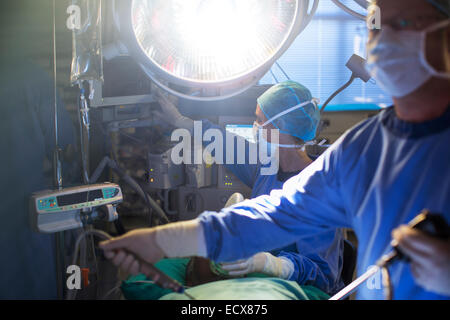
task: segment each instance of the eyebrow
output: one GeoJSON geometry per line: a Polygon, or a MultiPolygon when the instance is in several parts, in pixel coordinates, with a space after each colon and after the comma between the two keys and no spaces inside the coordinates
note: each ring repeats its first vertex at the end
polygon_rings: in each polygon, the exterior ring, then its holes
{"type": "Polygon", "coordinates": [[[394,19],[399,18],[411,19],[419,17],[442,17],[442,13],[441,13],[430,7],[430,10],[426,10],[423,12],[418,13],[414,14],[414,13],[416,9],[412,8],[408,8],[403,10],[399,10],[399,12],[395,12],[391,15],[385,15],[387,14],[382,15],[382,20],[391,21],[394,19]]]}

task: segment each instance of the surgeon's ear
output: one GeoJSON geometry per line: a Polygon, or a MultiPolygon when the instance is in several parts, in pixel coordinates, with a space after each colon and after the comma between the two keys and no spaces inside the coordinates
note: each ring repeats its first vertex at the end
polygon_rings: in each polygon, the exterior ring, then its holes
{"type": "Polygon", "coordinates": [[[429,64],[439,72],[443,72],[447,69],[448,51],[448,28],[434,31],[427,34],[426,43],[426,58],[429,64]]]}

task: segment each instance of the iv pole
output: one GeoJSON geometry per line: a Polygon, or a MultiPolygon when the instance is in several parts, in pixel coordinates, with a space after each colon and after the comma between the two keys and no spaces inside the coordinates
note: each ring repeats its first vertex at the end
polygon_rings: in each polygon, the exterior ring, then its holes
{"type": "MultiPolygon", "coordinates": [[[[56,57],[57,53],[56,46],[56,0],[53,0],[52,6],[53,10],[53,65],[54,89],[53,95],[54,103],[54,140],[55,146],[53,158],[54,180],[53,182],[55,189],[62,189],[63,184],[61,158],[61,150],[59,146],[58,131],[58,108],[57,85],[57,62],[56,57]]],[[[60,300],[64,298],[63,277],[64,269],[64,232],[55,233],[55,250],[56,268],[57,290],[57,295],[60,300]]]]}

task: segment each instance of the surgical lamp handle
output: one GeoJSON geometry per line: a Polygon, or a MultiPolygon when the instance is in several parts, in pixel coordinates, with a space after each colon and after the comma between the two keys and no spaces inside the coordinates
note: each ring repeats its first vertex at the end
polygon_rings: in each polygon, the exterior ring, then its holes
{"type": "Polygon", "coordinates": [[[345,84],[332,94],[322,106],[320,110],[320,113],[323,113],[325,109],[332,100],[339,94],[350,86],[356,78],[354,74],[352,74],[350,78],[345,84]]]}
{"type": "Polygon", "coordinates": [[[369,74],[365,68],[366,64],[367,63],[365,59],[355,54],[353,54],[347,62],[346,66],[352,73],[350,78],[348,82],[346,83],[332,94],[323,105],[320,110],[321,114],[325,110],[326,106],[339,94],[351,85],[356,78],[358,78],[365,82],[367,82],[371,79],[371,75],[369,74]]]}

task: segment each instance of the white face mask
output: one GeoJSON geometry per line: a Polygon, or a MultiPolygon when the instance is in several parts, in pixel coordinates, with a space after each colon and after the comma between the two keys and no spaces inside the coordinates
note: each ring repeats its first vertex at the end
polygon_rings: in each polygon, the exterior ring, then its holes
{"type": "Polygon", "coordinates": [[[426,42],[427,34],[445,27],[450,24],[450,19],[431,26],[423,31],[396,31],[389,27],[384,27],[379,34],[372,39],[368,44],[368,54],[367,69],[380,87],[389,94],[394,97],[403,97],[415,91],[433,77],[450,78],[450,73],[440,72],[431,66],[426,58],[426,42]]]}
{"type": "Polygon", "coordinates": [[[287,114],[303,107],[312,103],[313,103],[317,106],[319,102],[315,97],[311,100],[300,104],[288,109],[276,115],[270,119],[262,125],[259,124],[255,121],[253,125],[253,134],[255,142],[262,141],[270,147],[287,148],[295,148],[304,150],[306,145],[314,145],[314,142],[307,142],[304,144],[291,144],[293,145],[275,143],[267,141],[264,135],[263,128],[275,120],[287,114]]]}

